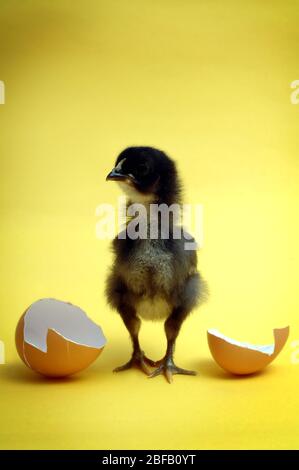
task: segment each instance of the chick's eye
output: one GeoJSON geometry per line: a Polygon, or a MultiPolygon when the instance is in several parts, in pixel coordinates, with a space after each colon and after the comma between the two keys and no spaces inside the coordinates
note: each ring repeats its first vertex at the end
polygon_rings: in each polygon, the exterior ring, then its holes
{"type": "Polygon", "coordinates": [[[136,170],[137,170],[137,174],[140,176],[146,176],[149,172],[149,167],[146,163],[143,163],[139,164],[136,170]]]}

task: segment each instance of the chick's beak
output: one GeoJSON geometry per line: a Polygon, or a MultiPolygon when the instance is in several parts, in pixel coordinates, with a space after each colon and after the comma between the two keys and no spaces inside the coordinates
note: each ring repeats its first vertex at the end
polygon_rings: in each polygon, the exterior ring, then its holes
{"type": "Polygon", "coordinates": [[[111,172],[107,175],[106,180],[106,181],[111,180],[121,180],[125,179],[125,175],[120,172],[115,168],[113,168],[111,172]]]}
{"type": "Polygon", "coordinates": [[[116,168],[113,168],[111,172],[107,175],[106,180],[107,181],[111,180],[114,181],[123,181],[128,180],[135,181],[134,175],[122,173],[121,171],[116,168]]]}

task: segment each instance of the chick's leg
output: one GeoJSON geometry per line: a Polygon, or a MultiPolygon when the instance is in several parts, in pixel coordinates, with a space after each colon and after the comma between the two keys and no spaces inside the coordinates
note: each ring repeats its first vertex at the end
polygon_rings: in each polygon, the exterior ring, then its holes
{"type": "Polygon", "coordinates": [[[138,337],[141,324],[141,320],[137,317],[133,308],[126,305],[119,309],[119,312],[128,331],[129,331],[132,343],[133,349],[132,357],[128,362],[121,366],[114,369],[114,372],[119,372],[127,370],[134,367],[139,369],[143,371],[146,375],[150,375],[150,372],[147,366],[155,367],[155,362],[146,357],[143,351],[141,350],[138,337]]]}
{"type": "Polygon", "coordinates": [[[157,367],[150,376],[151,378],[159,375],[164,374],[168,382],[171,383],[173,379],[173,374],[192,375],[196,375],[195,371],[183,369],[175,365],[173,358],[176,340],[180,330],[182,324],[189,312],[185,312],[183,309],[179,308],[174,310],[172,314],[167,319],[164,326],[167,339],[167,349],[164,358],[156,363],[157,367]]]}

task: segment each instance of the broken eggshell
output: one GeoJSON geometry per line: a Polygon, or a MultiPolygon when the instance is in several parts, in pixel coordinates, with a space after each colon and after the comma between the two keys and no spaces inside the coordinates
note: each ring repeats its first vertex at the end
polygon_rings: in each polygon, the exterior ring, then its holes
{"type": "Polygon", "coordinates": [[[242,343],[233,339],[226,337],[216,330],[212,329],[207,332],[209,348],[213,357],[217,364],[225,370],[233,374],[240,375],[244,375],[256,373],[264,368],[272,362],[282,350],[289,336],[289,327],[273,330],[274,338],[274,344],[262,346],[253,345],[248,343],[242,343]]]}
{"type": "Polygon", "coordinates": [[[40,374],[51,377],[64,377],[81,371],[88,367],[99,355],[106,344],[106,340],[100,327],[93,322],[80,308],[71,304],[54,299],[41,299],[30,306],[21,317],[17,325],[15,338],[17,350],[20,357],[27,366],[40,374]]]}

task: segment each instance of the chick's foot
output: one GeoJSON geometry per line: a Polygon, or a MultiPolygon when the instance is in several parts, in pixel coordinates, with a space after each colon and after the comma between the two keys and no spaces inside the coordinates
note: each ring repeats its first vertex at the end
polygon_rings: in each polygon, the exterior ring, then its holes
{"type": "Polygon", "coordinates": [[[177,374],[186,375],[197,375],[196,371],[188,370],[179,367],[174,364],[172,357],[166,357],[161,360],[156,362],[157,367],[149,376],[149,378],[153,378],[159,375],[164,375],[168,383],[172,383],[173,379],[173,375],[177,374]]]}
{"type": "Polygon", "coordinates": [[[116,368],[115,368],[113,372],[120,372],[131,369],[131,368],[135,368],[139,369],[147,375],[149,376],[150,375],[150,371],[147,366],[154,367],[155,367],[156,363],[150,359],[146,357],[143,351],[134,351],[132,356],[130,360],[128,362],[123,365],[116,368]]]}

